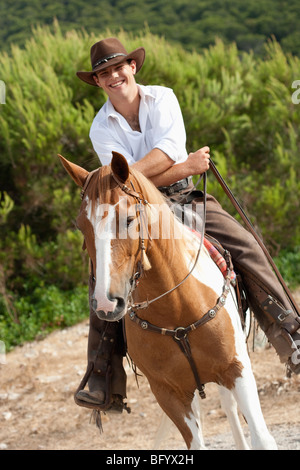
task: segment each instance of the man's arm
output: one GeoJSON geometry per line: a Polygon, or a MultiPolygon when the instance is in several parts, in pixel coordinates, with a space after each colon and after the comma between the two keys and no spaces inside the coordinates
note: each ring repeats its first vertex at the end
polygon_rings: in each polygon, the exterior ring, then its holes
{"type": "Polygon", "coordinates": [[[135,163],[131,165],[134,169],[138,170],[148,178],[151,179],[157,176],[166,172],[174,165],[174,161],[165,153],[158,148],[154,148],[140,160],[135,163]]]}
{"type": "Polygon", "coordinates": [[[153,149],[144,157],[139,161],[133,164],[132,167],[136,169],[142,173],[154,183],[156,187],[163,186],[168,186],[184,178],[198,174],[202,174],[209,169],[210,148],[206,146],[194,152],[190,153],[186,161],[175,165],[172,159],[168,157],[165,153],[158,149],[153,149]]]}

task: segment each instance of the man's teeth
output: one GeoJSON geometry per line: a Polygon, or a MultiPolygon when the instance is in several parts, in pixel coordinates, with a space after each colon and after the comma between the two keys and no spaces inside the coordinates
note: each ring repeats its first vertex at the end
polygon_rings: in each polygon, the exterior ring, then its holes
{"type": "Polygon", "coordinates": [[[116,87],[122,84],[123,82],[124,81],[120,81],[116,83],[111,85],[111,87],[115,88],[116,87]]]}

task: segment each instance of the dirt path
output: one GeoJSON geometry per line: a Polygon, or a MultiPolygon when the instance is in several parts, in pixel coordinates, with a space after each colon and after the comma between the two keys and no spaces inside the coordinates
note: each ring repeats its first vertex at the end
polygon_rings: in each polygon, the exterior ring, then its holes
{"type": "MultiPolygon", "coordinates": [[[[161,412],[144,377],[140,377],[138,389],[133,372],[127,366],[128,378],[128,403],[132,410],[131,414],[113,415],[103,415],[104,432],[100,435],[94,424],[90,423],[90,411],[79,407],[74,403],[73,395],[84,373],[86,365],[85,361],[88,329],[88,322],[84,322],[76,326],[53,333],[42,341],[30,343],[17,348],[6,356],[6,364],[0,364],[0,449],[17,450],[110,450],[125,449],[136,450],[151,449],[161,412]]],[[[281,365],[272,347],[250,353],[259,391],[263,411],[266,421],[276,440],[280,449],[300,450],[300,417],[299,406],[300,376],[293,376],[289,379],[285,377],[285,367],[281,365]]],[[[227,420],[220,407],[214,384],[207,384],[207,399],[201,402],[205,440],[209,449],[229,449],[234,448],[227,420]]],[[[175,427],[169,438],[163,442],[161,449],[185,449],[183,441],[175,427]]]]}

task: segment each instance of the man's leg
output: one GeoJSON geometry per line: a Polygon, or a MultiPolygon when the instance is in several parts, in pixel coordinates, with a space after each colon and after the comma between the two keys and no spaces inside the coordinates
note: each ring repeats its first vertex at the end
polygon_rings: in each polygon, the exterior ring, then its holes
{"type": "MultiPolygon", "coordinates": [[[[102,407],[112,411],[120,412],[124,409],[123,399],[126,398],[126,374],[123,365],[123,358],[126,354],[123,337],[122,322],[108,322],[99,319],[90,306],[90,326],[88,340],[88,349],[87,354],[88,358],[88,366],[91,370],[88,380],[88,390],[83,389],[76,392],[76,402],[83,406],[94,407],[102,407]]],[[[92,282],[90,279],[90,294],[92,290],[92,282]]]]}
{"type": "Polygon", "coordinates": [[[206,232],[214,238],[226,249],[231,253],[234,266],[241,275],[253,311],[262,329],[277,352],[282,362],[288,362],[291,369],[296,373],[300,373],[300,362],[296,352],[298,346],[300,350],[300,313],[294,311],[288,298],[281,284],[277,278],[261,248],[250,232],[243,228],[234,218],[230,216],[212,196],[207,194],[206,232]]]}

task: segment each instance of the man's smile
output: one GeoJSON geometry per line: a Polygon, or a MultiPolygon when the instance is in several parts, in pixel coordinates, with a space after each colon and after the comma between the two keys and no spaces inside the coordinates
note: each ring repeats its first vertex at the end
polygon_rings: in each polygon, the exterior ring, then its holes
{"type": "Polygon", "coordinates": [[[124,78],[123,80],[119,80],[119,81],[110,85],[111,88],[117,88],[117,87],[122,85],[125,81],[124,78]]]}

